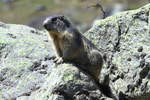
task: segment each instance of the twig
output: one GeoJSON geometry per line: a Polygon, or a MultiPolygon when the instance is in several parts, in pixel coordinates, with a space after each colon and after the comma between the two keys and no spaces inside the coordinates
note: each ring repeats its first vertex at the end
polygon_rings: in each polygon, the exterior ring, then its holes
{"type": "Polygon", "coordinates": [[[101,1],[96,1],[98,2],[94,5],[88,6],[88,8],[94,7],[95,8],[100,8],[101,12],[102,10],[103,15],[103,19],[106,18],[106,14],[104,10],[102,5],[99,3],[101,1]]]}

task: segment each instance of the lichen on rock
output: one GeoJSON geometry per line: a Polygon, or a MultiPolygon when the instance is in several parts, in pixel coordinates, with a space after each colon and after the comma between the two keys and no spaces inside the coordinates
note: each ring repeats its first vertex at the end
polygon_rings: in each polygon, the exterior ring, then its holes
{"type": "Polygon", "coordinates": [[[106,66],[105,70],[109,70],[110,72],[109,74],[111,82],[112,82],[112,86],[117,93],[121,97],[123,97],[130,100],[131,98],[137,100],[148,100],[150,91],[149,92],[149,87],[147,83],[149,82],[149,77],[150,69],[149,63],[150,65],[149,57],[150,53],[150,49],[149,45],[150,41],[150,22],[149,24],[150,17],[149,12],[150,14],[150,4],[136,10],[128,11],[121,13],[103,20],[99,20],[95,22],[93,27],[84,35],[86,35],[98,46],[101,51],[105,53],[107,57],[106,66]]]}
{"type": "MultiPolygon", "coordinates": [[[[50,58],[55,53],[52,47],[52,41],[48,39],[47,32],[38,30],[22,25],[0,23],[0,100],[53,100],[96,100],[109,99],[103,96],[100,92],[90,80],[89,78],[77,69],[75,65],[64,63],[65,64],[56,65],[50,58]]],[[[116,96],[120,98],[120,100],[149,100],[150,96],[150,45],[150,4],[147,5],[136,10],[128,11],[123,12],[113,16],[107,18],[103,20],[96,20],[91,29],[84,34],[88,38],[100,49],[104,56],[106,60],[100,78],[102,83],[106,80],[111,87],[116,96]]]]}

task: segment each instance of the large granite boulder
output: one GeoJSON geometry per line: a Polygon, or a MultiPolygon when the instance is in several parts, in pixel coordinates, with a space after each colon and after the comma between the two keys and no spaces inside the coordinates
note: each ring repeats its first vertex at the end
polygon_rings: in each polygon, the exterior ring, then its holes
{"type": "Polygon", "coordinates": [[[149,47],[150,41],[150,4],[147,5],[139,9],[130,11],[123,12],[116,15],[108,18],[104,20],[99,20],[95,22],[93,26],[85,35],[95,43],[103,53],[106,60],[105,66],[102,74],[103,76],[107,76],[109,75],[110,84],[119,97],[123,99],[145,100],[149,100],[150,96],[150,45],[149,47]]]}
{"type": "MultiPolygon", "coordinates": [[[[20,25],[0,23],[0,100],[107,100],[111,98],[104,97],[98,89],[93,84],[88,77],[78,70],[74,65],[65,63],[63,64],[57,65],[49,58],[55,54],[53,48],[52,41],[47,37],[48,33],[45,31],[40,31],[26,26],[20,25]]],[[[83,34],[88,38],[100,49],[104,56],[105,62],[102,72],[100,76],[101,82],[107,84],[111,87],[114,94],[121,100],[149,100],[150,96],[150,34],[150,4],[136,10],[123,12],[103,20],[99,20],[95,21],[92,28],[83,34]]]]}

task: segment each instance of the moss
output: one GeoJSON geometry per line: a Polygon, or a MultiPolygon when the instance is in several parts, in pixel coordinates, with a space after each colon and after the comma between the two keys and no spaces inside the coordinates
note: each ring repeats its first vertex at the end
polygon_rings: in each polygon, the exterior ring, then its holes
{"type": "Polygon", "coordinates": [[[75,76],[70,72],[66,72],[66,74],[65,72],[62,79],[65,81],[74,80],[75,80],[75,76]]]}

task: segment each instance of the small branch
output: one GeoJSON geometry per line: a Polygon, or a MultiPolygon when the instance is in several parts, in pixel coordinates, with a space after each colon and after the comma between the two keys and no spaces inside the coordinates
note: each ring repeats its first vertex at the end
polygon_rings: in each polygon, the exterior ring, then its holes
{"type": "Polygon", "coordinates": [[[88,8],[89,8],[93,7],[101,10],[103,14],[103,19],[106,18],[106,14],[104,10],[102,5],[99,3],[98,4],[98,0],[97,3],[94,5],[88,6],[88,8]]]}

